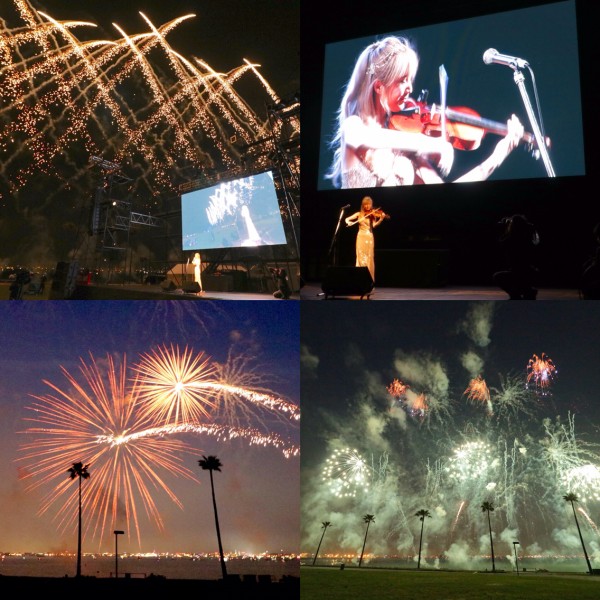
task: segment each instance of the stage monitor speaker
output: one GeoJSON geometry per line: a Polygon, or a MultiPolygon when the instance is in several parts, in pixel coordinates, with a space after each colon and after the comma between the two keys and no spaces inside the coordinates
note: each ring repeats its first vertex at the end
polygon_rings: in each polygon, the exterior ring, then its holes
{"type": "Polygon", "coordinates": [[[170,279],[166,279],[161,282],[160,287],[165,291],[172,291],[176,289],[176,286],[173,281],[169,280],[170,279]]]}
{"type": "Polygon", "coordinates": [[[67,299],[73,296],[77,285],[77,276],[79,272],[78,261],[72,261],[70,262],[58,262],[52,280],[50,295],[50,299],[67,299]]]}
{"type": "Polygon", "coordinates": [[[326,297],[345,296],[367,296],[373,291],[374,283],[370,273],[367,267],[336,267],[328,267],[323,283],[321,287],[326,297]]]}
{"type": "Polygon", "coordinates": [[[200,286],[198,282],[194,281],[192,282],[187,282],[183,283],[182,288],[183,292],[186,293],[199,293],[200,291],[200,286]]]}

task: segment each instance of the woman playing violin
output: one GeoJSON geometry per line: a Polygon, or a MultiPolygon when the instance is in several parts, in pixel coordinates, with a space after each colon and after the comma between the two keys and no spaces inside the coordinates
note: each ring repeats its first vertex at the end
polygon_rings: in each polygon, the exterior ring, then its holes
{"type": "Polygon", "coordinates": [[[381,209],[373,210],[373,202],[371,197],[367,196],[362,198],[360,210],[349,216],[345,220],[347,227],[358,223],[358,230],[356,240],[356,267],[368,267],[372,280],[375,281],[374,246],[374,240],[373,229],[381,224],[384,219],[388,217],[381,209]]]}
{"type": "MultiPolygon", "coordinates": [[[[331,146],[335,148],[333,163],[328,176],[338,188],[361,188],[443,182],[450,171],[454,160],[454,148],[444,135],[431,136],[421,132],[398,129],[390,125],[392,117],[413,101],[410,97],[419,62],[418,55],[408,40],[402,37],[389,36],[368,46],[359,56],[345,91],[338,114],[338,129],[331,146]]],[[[454,181],[460,182],[485,180],[498,168],[523,137],[524,130],[517,117],[513,114],[507,123],[505,136],[500,139],[491,155],[478,166],[454,181]]]]}

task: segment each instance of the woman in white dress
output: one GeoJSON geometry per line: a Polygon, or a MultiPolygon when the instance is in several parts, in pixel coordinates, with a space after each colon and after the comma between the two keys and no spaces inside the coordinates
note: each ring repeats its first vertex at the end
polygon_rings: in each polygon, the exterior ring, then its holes
{"type": "Polygon", "coordinates": [[[196,252],[192,261],[192,263],[194,266],[194,281],[198,284],[200,289],[200,293],[203,291],[201,277],[201,260],[200,253],[196,252]]]}

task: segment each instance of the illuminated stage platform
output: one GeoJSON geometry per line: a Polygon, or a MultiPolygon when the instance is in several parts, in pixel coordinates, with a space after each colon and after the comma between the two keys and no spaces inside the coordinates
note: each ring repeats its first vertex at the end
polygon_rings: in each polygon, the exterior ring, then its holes
{"type": "MultiPolygon", "coordinates": [[[[225,292],[221,291],[206,291],[199,294],[193,293],[186,293],[179,289],[171,291],[166,291],[159,285],[135,284],[116,284],[112,285],[94,285],[78,286],[72,298],[74,300],[195,300],[242,301],[240,300],[257,301],[279,300],[270,293],[225,292]]],[[[295,292],[289,300],[299,300],[299,294],[295,292]]]]}

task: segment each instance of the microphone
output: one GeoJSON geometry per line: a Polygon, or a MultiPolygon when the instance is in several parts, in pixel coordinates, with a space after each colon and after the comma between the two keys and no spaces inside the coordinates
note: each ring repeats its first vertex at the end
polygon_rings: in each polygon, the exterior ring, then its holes
{"type": "Polygon", "coordinates": [[[348,204],[344,206],[340,209],[343,210],[350,207],[350,204],[348,204]]]}
{"type": "Polygon", "coordinates": [[[486,64],[494,63],[511,67],[515,70],[530,66],[529,63],[523,59],[499,53],[495,48],[490,48],[483,53],[483,62],[486,64]]]}

